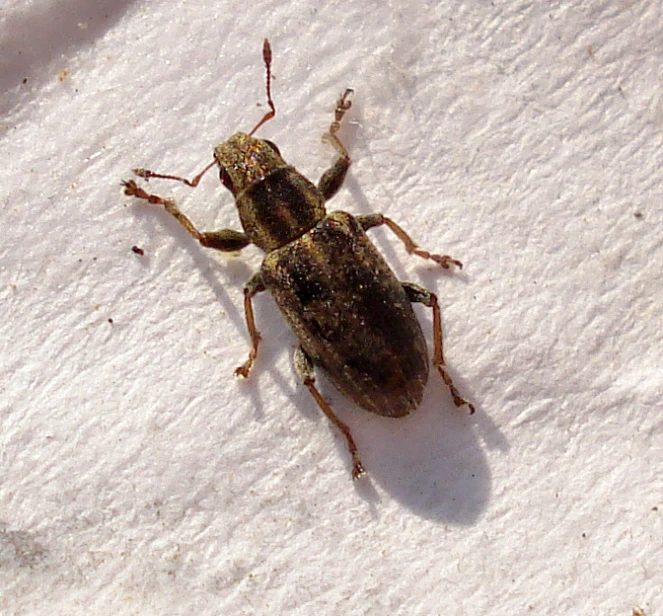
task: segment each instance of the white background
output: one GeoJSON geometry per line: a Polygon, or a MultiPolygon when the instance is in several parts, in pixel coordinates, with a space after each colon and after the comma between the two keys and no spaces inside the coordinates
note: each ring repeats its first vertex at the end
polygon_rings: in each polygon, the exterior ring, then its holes
{"type": "MultiPolygon", "coordinates": [[[[662,335],[663,275],[663,71],[662,4],[654,1],[540,2],[233,1],[6,0],[0,14],[0,249],[1,259],[0,610],[3,614],[198,614],[398,615],[569,614],[629,615],[637,605],[650,615],[663,613],[662,335]],[[478,406],[474,417],[455,408],[439,378],[432,377],[420,410],[405,420],[388,420],[358,411],[328,384],[320,387],[355,435],[370,478],[352,484],[345,442],[324,418],[291,369],[294,341],[267,294],[255,301],[264,342],[251,379],[240,383],[231,374],[249,352],[240,290],[262,259],[254,246],[233,258],[202,250],[165,212],[122,195],[120,183],[137,166],[191,177],[211,161],[212,148],[238,130],[250,130],[265,110],[262,39],[272,40],[277,117],[258,132],[278,144],[285,158],[315,182],[334,157],[321,140],[337,96],[348,85],[355,89],[354,105],[342,133],[355,161],[345,186],[328,206],[356,213],[382,211],[402,224],[422,246],[464,261],[462,273],[446,273],[412,256],[383,229],[370,233],[399,276],[438,292],[443,312],[447,359],[460,390],[478,406]]],[[[232,199],[212,171],[195,191],[176,183],[151,181],[150,190],[175,198],[202,229],[239,226],[232,199]]],[[[429,341],[431,315],[417,307],[429,341]]]]}

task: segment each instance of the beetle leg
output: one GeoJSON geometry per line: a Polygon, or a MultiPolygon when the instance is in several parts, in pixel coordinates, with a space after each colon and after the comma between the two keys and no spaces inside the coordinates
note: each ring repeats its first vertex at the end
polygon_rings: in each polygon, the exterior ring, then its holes
{"type": "Polygon", "coordinates": [[[235,370],[234,375],[247,378],[257,355],[258,348],[261,338],[261,336],[256,327],[252,304],[252,298],[258,293],[265,290],[265,288],[260,273],[256,273],[246,284],[244,288],[244,305],[246,321],[251,341],[251,348],[247,361],[235,370]]]}
{"type": "Polygon", "coordinates": [[[210,232],[200,232],[188,217],[179,209],[174,200],[163,198],[147,192],[138,186],[134,180],[123,181],[125,194],[145,200],[152,204],[161,205],[203,246],[225,252],[236,252],[247,246],[250,242],[248,238],[244,233],[230,229],[226,229],[210,232]]]}
{"type": "Polygon", "coordinates": [[[462,269],[462,263],[454,259],[447,255],[441,255],[433,254],[420,248],[400,226],[391,219],[381,214],[380,213],[356,216],[364,231],[374,227],[385,225],[402,241],[408,253],[416,255],[425,259],[429,259],[437,263],[445,269],[449,269],[452,264],[462,269]]]}
{"type": "Polygon", "coordinates": [[[295,350],[295,369],[305,385],[321,409],[331,422],[342,432],[346,439],[353,463],[352,474],[354,481],[366,472],[360,459],[357,448],[348,426],[338,418],[329,405],[319,392],[315,385],[314,367],[310,359],[301,346],[295,350]]]}
{"type": "Polygon", "coordinates": [[[336,134],[340,128],[341,122],[346,112],[351,106],[351,102],[349,98],[354,91],[348,87],[338,100],[335,109],[334,119],[329,128],[328,132],[324,133],[322,138],[323,142],[329,143],[337,152],[339,156],[331,168],[326,171],[322,176],[318,184],[318,188],[327,201],[336,194],[342,185],[350,165],[351,161],[349,153],[336,134]]]}
{"type": "Polygon", "coordinates": [[[433,336],[434,342],[433,363],[449,390],[456,406],[468,405],[471,414],[475,412],[475,407],[460,395],[451,378],[444,368],[443,349],[443,342],[441,322],[441,313],[436,295],[421,286],[412,283],[404,282],[402,286],[411,302],[416,303],[421,303],[433,310],[433,336]]]}

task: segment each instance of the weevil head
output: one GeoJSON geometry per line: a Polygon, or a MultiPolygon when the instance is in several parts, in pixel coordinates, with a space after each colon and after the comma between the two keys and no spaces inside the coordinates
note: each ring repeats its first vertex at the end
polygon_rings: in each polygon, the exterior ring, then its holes
{"type": "Polygon", "coordinates": [[[239,132],[215,148],[214,157],[220,169],[220,177],[222,184],[231,191],[235,197],[239,196],[251,185],[265,180],[272,173],[280,168],[287,166],[281,156],[277,147],[271,141],[255,138],[245,133],[239,132]]]}

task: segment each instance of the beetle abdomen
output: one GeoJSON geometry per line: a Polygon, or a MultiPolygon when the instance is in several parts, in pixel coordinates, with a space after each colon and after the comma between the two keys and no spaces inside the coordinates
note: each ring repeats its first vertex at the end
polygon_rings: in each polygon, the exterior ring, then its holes
{"type": "Polygon", "coordinates": [[[322,368],[338,389],[362,408],[380,415],[398,417],[408,414],[420,404],[427,381],[429,369],[428,352],[421,328],[402,286],[356,220],[349,214],[342,212],[331,213],[307,234],[266,256],[261,270],[262,280],[314,364],[322,368]]]}

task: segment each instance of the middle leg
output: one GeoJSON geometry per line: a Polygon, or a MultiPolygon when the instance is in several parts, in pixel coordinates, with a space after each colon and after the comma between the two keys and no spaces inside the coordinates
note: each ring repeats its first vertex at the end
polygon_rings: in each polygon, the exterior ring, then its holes
{"type": "Polygon", "coordinates": [[[447,255],[441,255],[433,254],[425,250],[421,249],[401,227],[391,219],[379,213],[356,216],[364,231],[374,227],[385,225],[402,241],[408,253],[413,254],[425,259],[430,259],[445,269],[449,269],[452,264],[462,269],[462,263],[454,259],[447,255]]]}
{"type": "Polygon", "coordinates": [[[244,288],[244,305],[246,322],[251,341],[251,347],[248,359],[239,367],[234,372],[235,375],[243,378],[247,378],[257,355],[259,344],[261,340],[261,336],[257,329],[252,304],[252,299],[257,293],[266,290],[259,271],[247,282],[244,288]]]}

